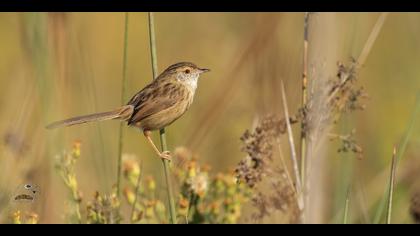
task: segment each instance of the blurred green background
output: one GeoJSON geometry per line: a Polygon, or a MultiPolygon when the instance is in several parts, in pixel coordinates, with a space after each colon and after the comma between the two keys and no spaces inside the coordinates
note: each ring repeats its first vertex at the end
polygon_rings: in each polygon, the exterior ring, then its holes
{"type": "MultiPolygon", "coordinates": [[[[55,130],[45,130],[45,124],[72,116],[109,110],[120,106],[124,36],[124,13],[0,13],[0,138],[0,222],[8,222],[9,197],[17,186],[29,182],[39,185],[41,193],[35,206],[41,223],[59,223],[64,221],[65,204],[68,194],[54,168],[54,157],[70,147],[75,139],[82,142],[82,156],[77,165],[77,172],[80,188],[88,199],[95,190],[106,193],[111,191],[111,186],[116,182],[118,138],[118,122],[112,121],[77,126],[55,130]]],[[[210,164],[213,171],[231,171],[244,156],[239,138],[245,130],[251,128],[256,117],[269,113],[282,114],[280,81],[284,79],[290,112],[295,113],[300,106],[303,44],[303,13],[155,13],[157,52],[159,71],[176,62],[189,61],[206,68],[210,68],[212,72],[201,77],[194,104],[182,118],[167,128],[167,137],[170,150],[182,145],[192,150],[201,162],[210,164]]],[[[420,14],[390,13],[387,18],[360,72],[359,83],[364,86],[369,95],[366,110],[346,115],[337,127],[339,131],[349,131],[355,127],[357,140],[364,150],[364,157],[360,161],[352,154],[337,154],[338,143],[328,142],[328,152],[322,178],[325,200],[319,222],[339,222],[347,187],[351,181],[354,194],[350,203],[350,215],[354,222],[372,222],[378,202],[384,194],[392,153],[392,146],[399,143],[408,125],[415,106],[416,95],[420,87],[420,14]]],[[[331,15],[332,35],[325,35],[324,41],[328,48],[318,50],[319,63],[325,63],[322,51],[334,51],[333,61],[348,62],[351,57],[358,57],[380,13],[315,13],[331,15]]],[[[152,80],[147,18],[147,13],[129,13],[127,75],[128,83],[127,100],[152,80]]],[[[393,222],[410,223],[409,207],[411,195],[419,184],[420,125],[416,125],[398,169],[393,222]]],[[[161,163],[138,130],[124,126],[124,138],[123,153],[134,153],[144,162],[146,173],[158,179],[158,187],[162,199],[166,198],[161,163]]],[[[299,136],[299,127],[294,127],[295,137],[299,136]]],[[[310,50],[319,46],[309,43],[310,50]]],[[[281,223],[274,218],[266,221],[281,223]]],[[[158,142],[158,135],[154,133],[154,139],[158,142]]]]}

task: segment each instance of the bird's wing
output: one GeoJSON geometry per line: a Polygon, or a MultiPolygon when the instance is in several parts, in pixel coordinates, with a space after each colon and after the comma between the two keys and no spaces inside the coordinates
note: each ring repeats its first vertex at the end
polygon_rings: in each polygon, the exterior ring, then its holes
{"type": "Polygon", "coordinates": [[[134,109],[132,116],[129,120],[128,124],[134,124],[153,114],[171,107],[175,105],[178,99],[169,96],[162,91],[157,91],[156,87],[152,85],[146,87],[132,98],[128,104],[133,105],[134,109]]]}

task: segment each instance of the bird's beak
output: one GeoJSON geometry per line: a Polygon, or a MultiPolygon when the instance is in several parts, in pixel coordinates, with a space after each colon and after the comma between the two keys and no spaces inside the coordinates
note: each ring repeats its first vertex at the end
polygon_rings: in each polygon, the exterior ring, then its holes
{"type": "Polygon", "coordinates": [[[199,72],[200,74],[203,73],[211,71],[209,70],[211,69],[199,68],[199,72]]]}

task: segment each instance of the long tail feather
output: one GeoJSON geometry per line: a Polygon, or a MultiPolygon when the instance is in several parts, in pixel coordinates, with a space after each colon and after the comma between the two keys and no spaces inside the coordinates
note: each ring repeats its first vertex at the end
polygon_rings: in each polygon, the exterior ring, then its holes
{"type": "Polygon", "coordinates": [[[87,115],[79,116],[63,120],[54,122],[46,126],[47,129],[52,129],[61,127],[66,126],[70,126],[89,122],[100,121],[115,119],[120,119],[124,120],[128,119],[131,115],[133,111],[133,106],[129,105],[127,105],[112,111],[97,113],[87,115]]]}

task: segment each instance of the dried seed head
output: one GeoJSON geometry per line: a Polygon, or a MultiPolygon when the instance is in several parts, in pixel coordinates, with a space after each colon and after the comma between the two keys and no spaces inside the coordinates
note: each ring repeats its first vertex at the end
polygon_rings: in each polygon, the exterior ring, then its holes
{"type": "MultiPolygon", "coordinates": [[[[272,115],[269,115],[261,120],[252,132],[247,130],[241,138],[244,144],[243,150],[248,154],[237,166],[235,171],[238,181],[244,183],[249,187],[253,189],[255,194],[252,198],[252,204],[258,211],[251,216],[255,220],[260,220],[265,217],[270,215],[273,211],[277,210],[285,213],[290,209],[296,209],[296,197],[294,187],[291,185],[287,175],[284,170],[285,166],[277,167],[273,160],[273,146],[275,139],[286,132],[286,123],[284,119],[279,119],[272,115]],[[268,185],[268,189],[263,188],[268,185]]],[[[291,118],[291,122],[295,123],[299,118],[291,118]]]]}

